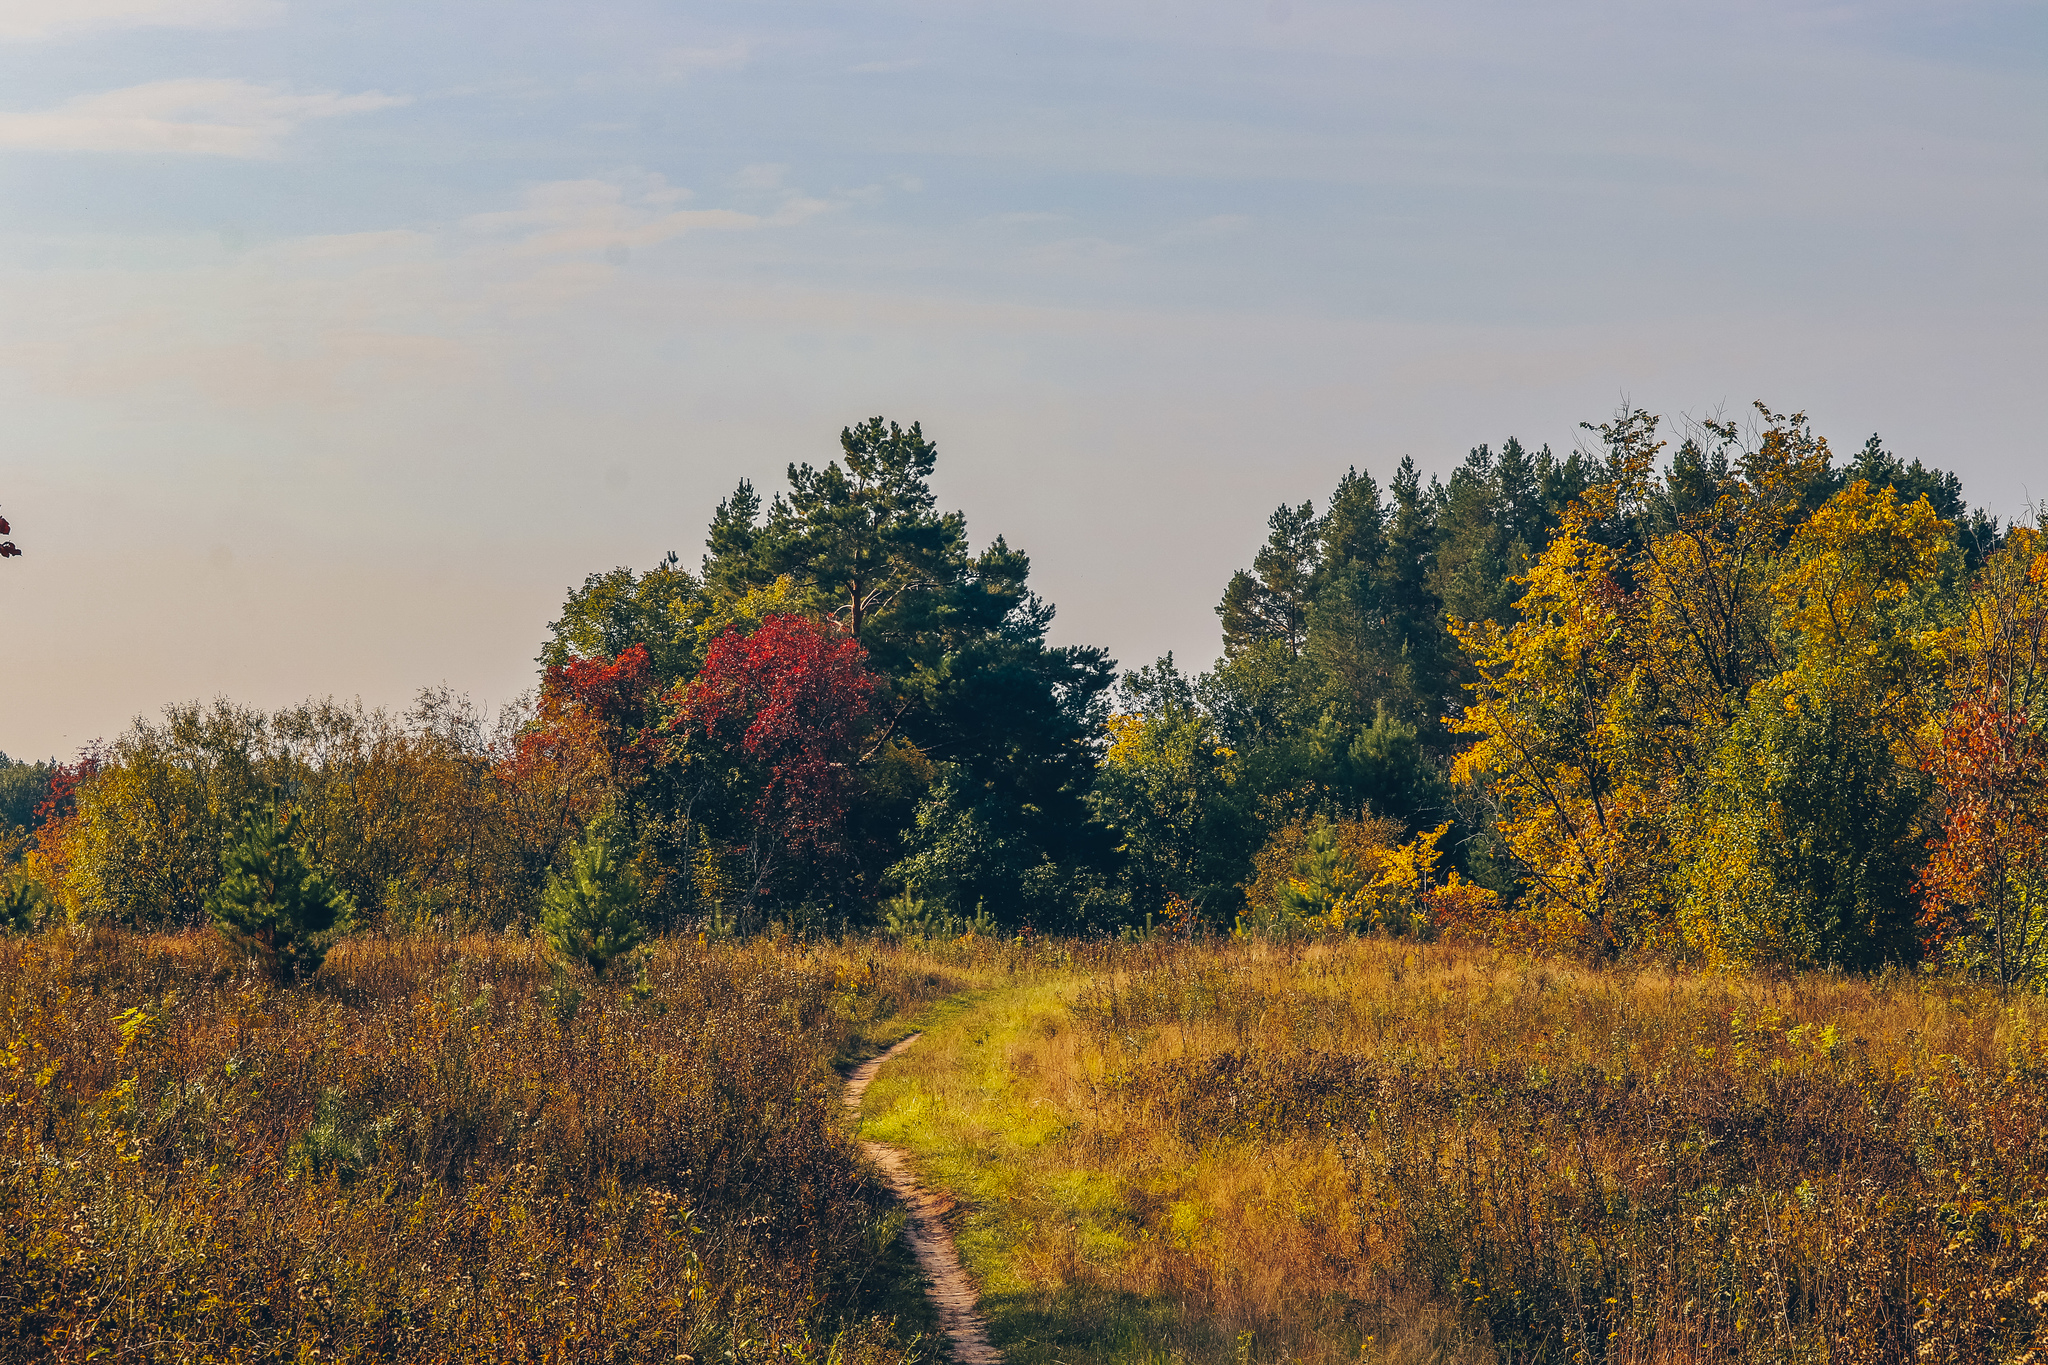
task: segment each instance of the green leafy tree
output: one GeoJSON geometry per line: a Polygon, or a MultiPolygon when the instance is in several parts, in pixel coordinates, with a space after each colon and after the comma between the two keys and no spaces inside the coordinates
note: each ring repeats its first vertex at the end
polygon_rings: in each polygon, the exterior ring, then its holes
{"type": "Polygon", "coordinates": [[[642,897],[638,877],[618,860],[603,835],[594,830],[572,848],[567,875],[552,874],[543,897],[540,928],[547,941],[561,956],[586,963],[601,978],[612,961],[640,946],[648,931],[639,913],[642,897]]]}
{"type": "Polygon", "coordinates": [[[1213,916],[1232,908],[1243,861],[1249,855],[1229,795],[1233,755],[1216,734],[1213,719],[1200,709],[1191,681],[1178,670],[1170,653],[1153,665],[1124,675],[1115,711],[1106,724],[1111,743],[1090,801],[1099,818],[1116,833],[1125,883],[1133,892],[1133,909],[1140,914],[1160,914],[1176,899],[1213,916]]]}
{"type": "Polygon", "coordinates": [[[558,619],[550,624],[550,637],[537,661],[545,668],[560,668],[578,658],[616,658],[637,644],[648,648],[654,678],[665,683],[690,674],[701,657],[699,622],[704,603],[697,579],[680,565],[673,552],[652,569],[641,573],[622,567],[589,576],[580,587],[571,589],[558,619]]]}
{"type": "Polygon", "coordinates": [[[212,920],[228,939],[256,959],[275,980],[286,982],[310,978],[319,968],[333,942],[352,927],[354,907],[345,893],[333,886],[293,841],[298,826],[294,813],[270,803],[251,812],[224,853],[224,874],[209,906],[212,920]]]}

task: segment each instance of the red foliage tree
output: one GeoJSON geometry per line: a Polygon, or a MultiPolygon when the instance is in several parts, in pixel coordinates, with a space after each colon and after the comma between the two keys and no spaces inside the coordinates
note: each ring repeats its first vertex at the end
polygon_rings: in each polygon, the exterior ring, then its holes
{"type": "Polygon", "coordinates": [[[73,811],[79,786],[97,774],[105,763],[101,746],[96,743],[81,751],[76,761],[66,764],[58,764],[51,771],[51,776],[44,798],[35,808],[32,819],[32,827],[39,828],[57,823],[73,811]]]}
{"type": "MultiPolygon", "coordinates": [[[[21,552],[11,540],[0,540],[0,558],[20,556],[21,552]]],[[[0,536],[5,536],[11,533],[11,528],[4,516],[0,516],[0,536]]]]}
{"type": "Polygon", "coordinates": [[[650,652],[644,644],[633,645],[612,658],[574,656],[545,670],[541,692],[540,713],[534,735],[536,744],[565,743],[576,737],[594,743],[603,760],[607,783],[615,786],[634,777],[654,754],[654,736],[648,725],[656,695],[650,652]]]}
{"type": "Polygon", "coordinates": [[[1939,785],[1943,809],[1941,833],[1930,845],[1931,857],[1917,881],[1923,904],[1922,926],[1933,948],[1971,932],[1981,936],[1989,962],[2003,986],[2021,985],[2048,976],[2048,737],[2026,709],[2009,704],[1997,683],[1962,696],[1945,719],[1940,740],[1923,762],[1939,785]]]}
{"type": "Polygon", "coordinates": [[[572,657],[546,670],[534,714],[509,745],[494,756],[492,771],[503,795],[505,812],[531,876],[544,870],[563,836],[573,836],[602,806],[607,796],[641,775],[655,754],[658,738],[652,722],[657,695],[649,654],[645,645],[634,645],[614,657],[572,657]]]}
{"type": "Polygon", "coordinates": [[[788,846],[828,854],[838,850],[847,815],[858,746],[881,680],[868,669],[866,651],[841,628],[790,615],[771,616],[749,635],[730,630],[713,641],[699,675],[679,691],[672,727],[686,737],[699,733],[716,748],[744,760],[754,770],[757,789],[753,810],[756,821],[773,829],[788,846]]]}

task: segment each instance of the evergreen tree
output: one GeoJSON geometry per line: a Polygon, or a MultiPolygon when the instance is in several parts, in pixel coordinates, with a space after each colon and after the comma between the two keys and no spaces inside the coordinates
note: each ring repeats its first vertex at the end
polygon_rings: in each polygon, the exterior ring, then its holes
{"type": "Polygon", "coordinates": [[[1321,524],[1321,541],[1315,588],[1319,591],[1328,575],[1355,563],[1376,569],[1384,555],[1385,517],[1379,489],[1369,472],[1363,473],[1353,467],[1340,479],[1321,524]]]}
{"type": "Polygon", "coordinates": [[[10,759],[0,752],[0,835],[17,828],[33,833],[37,810],[48,798],[57,767],[54,761],[32,763],[10,759]]]}
{"type": "Polygon", "coordinates": [[[1310,831],[1305,849],[1295,860],[1291,875],[1278,886],[1278,907],[1291,926],[1343,927],[1346,903],[1356,894],[1364,879],[1341,845],[1339,828],[1325,821],[1310,831]]]}
{"type": "Polygon", "coordinates": [[[709,552],[703,563],[703,580],[706,588],[725,598],[743,597],[750,589],[762,587],[773,579],[759,552],[762,534],[759,524],[762,503],[750,480],[742,479],[731,496],[718,505],[706,536],[709,552]]]}
{"type": "Polygon", "coordinates": [[[280,983],[310,978],[319,969],[333,941],[352,927],[354,908],[347,895],[333,885],[293,841],[298,829],[295,812],[280,813],[274,802],[252,811],[223,855],[223,875],[209,907],[211,919],[230,941],[254,958],[280,983]]]}
{"type": "Polygon", "coordinates": [[[52,909],[50,898],[41,884],[33,878],[18,874],[0,879],[0,933],[30,933],[47,921],[52,909]]]}
{"type": "Polygon", "coordinates": [[[633,872],[619,863],[605,838],[594,830],[572,848],[567,876],[551,873],[542,902],[540,929],[547,942],[563,957],[586,963],[601,978],[612,961],[640,946],[646,935],[646,925],[640,917],[641,887],[633,872]]]}
{"type": "Polygon", "coordinates": [[[1511,549],[1515,536],[1514,517],[1500,479],[1500,471],[1487,445],[1474,448],[1446,485],[1436,528],[1434,560],[1429,578],[1429,588],[1452,618],[1459,620],[1505,620],[1517,595],[1509,579],[1525,566],[1516,561],[1511,549]]]}
{"type": "Polygon", "coordinates": [[[1309,501],[1297,507],[1282,505],[1269,517],[1269,542],[1256,554],[1251,571],[1234,574],[1216,611],[1221,620],[1225,654],[1229,658],[1261,642],[1271,640],[1284,644],[1290,653],[1298,653],[1304,641],[1313,585],[1318,566],[1322,528],[1309,501]]]}
{"type": "Polygon", "coordinates": [[[844,465],[831,461],[821,470],[793,463],[788,469],[789,495],[774,502],[765,531],[753,547],[769,567],[815,585],[823,606],[840,620],[854,640],[866,646],[877,621],[910,599],[959,581],[966,557],[965,522],[960,513],[938,514],[928,480],[936,464],[936,446],[924,438],[918,422],[906,430],[879,416],[841,431],[844,465]]]}
{"type": "MultiPolygon", "coordinates": [[[[1042,907],[1067,895],[1093,898],[1088,876],[1110,855],[1106,834],[1089,820],[1086,803],[1101,748],[1102,694],[1114,681],[1114,665],[1102,650],[1046,643],[1054,609],[1029,591],[1030,559],[999,536],[979,554],[970,553],[963,514],[938,512],[929,484],[937,451],[915,422],[907,429],[878,417],[841,432],[842,459],[820,469],[792,464],[789,497],[776,496],[762,517],[758,496],[745,484],[719,509],[703,579],[714,599],[744,585],[763,586],[784,574],[791,590],[842,622],[888,684],[876,701],[879,733],[863,761],[927,774],[916,817],[889,859],[867,865],[858,882],[874,891],[880,881],[917,879],[923,894],[986,901],[986,910],[1011,924],[1025,916],[1059,918],[1042,907]],[[1001,859],[954,859],[951,851],[982,840],[984,829],[1005,851],[1001,859]]],[[[889,846],[895,831],[874,830],[857,814],[871,853],[889,846]]],[[[878,808],[894,809],[900,784],[892,778],[878,808]]],[[[970,901],[949,906],[964,916],[976,910],[970,901]]]]}

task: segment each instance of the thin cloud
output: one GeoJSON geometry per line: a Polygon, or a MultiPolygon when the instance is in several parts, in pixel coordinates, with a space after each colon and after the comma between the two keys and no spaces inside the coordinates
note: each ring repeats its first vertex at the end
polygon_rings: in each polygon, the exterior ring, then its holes
{"type": "Polygon", "coordinates": [[[663,73],[671,77],[683,77],[700,72],[737,69],[746,66],[751,58],[751,46],[746,40],[737,40],[718,46],[685,46],[668,49],[659,55],[659,64],[663,73]]]}
{"type": "Polygon", "coordinates": [[[0,6],[0,42],[34,42],[128,28],[235,28],[273,22],[283,15],[284,6],[276,0],[8,0],[0,6]]]}
{"type": "Polygon", "coordinates": [[[1218,240],[1238,236],[1251,226],[1251,218],[1241,214],[1224,214],[1207,217],[1166,234],[1163,240],[1169,243],[1181,243],[1218,240]]]}
{"type": "Polygon", "coordinates": [[[164,153],[250,158],[275,155],[285,139],[306,121],[372,112],[409,103],[409,98],[372,91],[347,96],[332,92],[298,93],[231,79],[184,79],[157,82],[77,98],[46,112],[0,112],[0,148],[58,152],[164,153]]]}
{"type": "Polygon", "coordinates": [[[520,208],[472,216],[463,223],[473,234],[510,239],[514,255],[557,256],[650,247],[698,229],[741,230],[759,227],[764,220],[754,215],[721,209],[675,209],[675,204],[688,198],[688,192],[651,175],[643,185],[631,188],[606,180],[558,181],[528,187],[520,208]]]}
{"type": "Polygon", "coordinates": [[[1045,211],[1012,211],[989,216],[981,220],[989,224],[1003,226],[1021,226],[1068,223],[1072,221],[1072,215],[1045,211]]]}

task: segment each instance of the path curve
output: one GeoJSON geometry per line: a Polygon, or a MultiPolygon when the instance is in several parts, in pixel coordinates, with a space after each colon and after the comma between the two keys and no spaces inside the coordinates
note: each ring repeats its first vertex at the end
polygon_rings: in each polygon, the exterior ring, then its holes
{"type": "MultiPolygon", "coordinates": [[[[987,1339],[985,1322],[979,1314],[975,1290],[960,1261],[952,1238],[942,1219],[951,1202],[920,1187],[909,1167],[908,1154],[897,1147],[862,1141],[861,1148],[879,1170],[909,1215],[908,1235],[918,1263],[928,1282],[928,1295],[938,1313],[940,1326],[959,1365],[1000,1365],[1002,1357],[987,1339]]],[[[862,1096],[884,1063],[919,1040],[922,1034],[912,1034],[876,1057],[859,1065],[847,1077],[843,1096],[846,1107],[858,1118],[862,1096]]]]}

